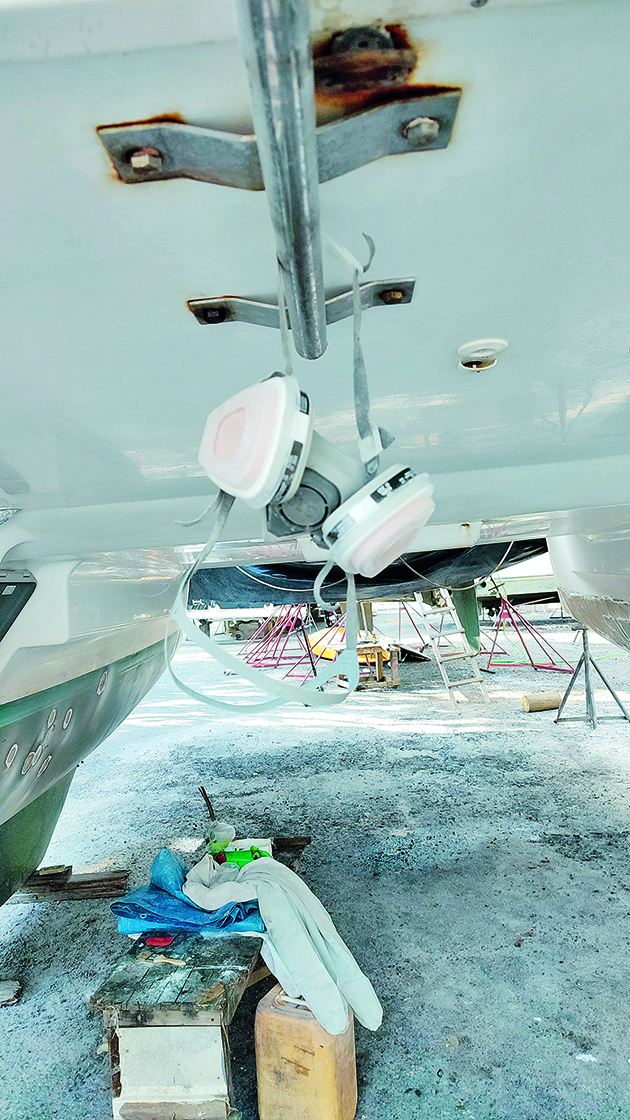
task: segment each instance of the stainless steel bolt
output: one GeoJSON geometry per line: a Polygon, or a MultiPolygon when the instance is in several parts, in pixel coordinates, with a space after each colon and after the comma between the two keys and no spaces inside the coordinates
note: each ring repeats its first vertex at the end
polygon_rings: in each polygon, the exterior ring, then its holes
{"type": "Polygon", "coordinates": [[[409,142],[412,146],[419,147],[425,146],[435,141],[439,133],[440,125],[439,121],[429,117],[419,117],[411,120],[402,125],[401,130],[402,134],[409,142]]]}
{"type": "Polygon", "coordinates": [[[143,147],[133,152],[129,158],[129,163],[133,170],[139,173],[144,173],[150,171],[161,171],[163,164],[163,156],[157,149],[150,147],[143,147]]]}

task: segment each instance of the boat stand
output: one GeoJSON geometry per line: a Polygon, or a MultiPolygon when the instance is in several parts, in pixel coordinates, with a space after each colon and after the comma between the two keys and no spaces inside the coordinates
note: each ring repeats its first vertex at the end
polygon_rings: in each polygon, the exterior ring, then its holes
{"type": "Polygon", "coordinates": [[[630,720],[630,716],[615,691],[606,679],[590,653],[588,642],[588,632],[586,627],[576,626],[575,630],[582,633],[583,651],[559,706],[558,713],[554,722],[585,721],[590,722],[593,728],[596,728],[598,723],[592,682],[591,669],[595,670],[621,710],[622,715],[606,716],[600,716],[598,721],[607,720],[630,720]],[[582,667],[584,665],[586,715],[582,716],[564,717],[561,714],[582,667]]]}
{"type": "Polygon", "coordinates": [[[493,630],[493,638],[485,671],[490,671],[492,666],[499,667],[519,667],[529,665],[536,670],[545,670],[568,673],[573,673],[573,666],[545,637],[509,600],[492,579],[492,584],[500,600],[500,612],[493,630]],[[503,633],[508,643],[516,645],[507,635],[507,628],[510,624],[527,657],[527,661],[497,660],[497,657],[510,657],[509,651],[504,650],[499,642],[499,634],[503,633]],[[527,636],[548,660],[535,661],[526,641],[527,636]],[[563,661],[564,665],[558,664],[563,661]]]}

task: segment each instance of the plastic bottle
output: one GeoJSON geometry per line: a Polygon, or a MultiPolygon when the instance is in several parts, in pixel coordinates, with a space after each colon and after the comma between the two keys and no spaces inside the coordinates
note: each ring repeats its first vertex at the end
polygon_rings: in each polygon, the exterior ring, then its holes
{"type": "Polygon", "coordinates": [[[278,984],[259,1003],[256,1014],[255,1034],[259,1112],[260,1120],[354,1120],[357,1103],[356,1063],[353,1019],[351,1011],[349,1026],[343,1035],[330,1035],[319,1023],[303,1001],[291,1001],[278,984]]]}

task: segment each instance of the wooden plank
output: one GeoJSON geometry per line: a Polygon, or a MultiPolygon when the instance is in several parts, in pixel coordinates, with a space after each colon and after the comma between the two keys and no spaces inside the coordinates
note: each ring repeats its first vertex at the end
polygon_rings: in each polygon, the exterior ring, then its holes
{"type": "Polygon", "coordinates": [[[92,997],[91,1006],[96,1009],[115,1008],[120,1016],[135,1025],[156,1025],[155,1008],[168,1012],[169,1023],[190,1023],[191,1019],[222,1017],[226,1024],[230,1022],[256,965],[262,943],[261,938],[236,936],[205,939],[196,934],[179,933],[167,950],[146,945],[146,934],[141,935],[111,975],[92,997]],[[178,960],[184,962],[181,966],[173,962],[178,960]]]}
{"type": "Polygon", "coordinates": [[[179,967],[172,964],[152,961],[139,987],[134,994],[133,1002],[148,1007],[165,1004],[176,1003],[180,994],[190,975],[190,969],[186,965],[179,967]]]}
{"type": "Polygon", "coordinates": [[[303,836],[281,837],[273,837],[273,844],[274,848],[283,849],[298,849],[302,850],[312,842],[312,836],[303,836]]]}
{"type": "Polygon", "coordinates": [[[400,682],[395,682],[389,679],[386,679],[381,681],[375,680],[370,680],[363,682],[358,685],[356,690],[359,691],[377,688],[391,689],[400,687],[400,682]]]}
{"type": "Polygon", "coordinates": [[[19,981],[4,980],[0,982],[0,1007],[7,1007],[18,1003],[22,992],[22,988],[19,981]]]}
{"type": "Polygon", "coordinates": [[[252,973],[247,984],[247,989],[253,986],[263,979],[272,975],[268,967],[263,964],[252,973]]]}
{"type": "Polygon", "coordinates": [[[141,961],[130,959],[126,956],[117,966],[112,973],[91,998],[90,1004],[93,1009],[100,1009],[124,1007],[131,998],[151,966],[149,961],[141,961]]]}
{"type": "Polygon", "coordinates": [[[105,1010],[103,1014],[105,1028],[107,1035],[107,1041],[110,1063],[110,1071],[111,1075],[113,1096],[118,1098],[121,1094],[120,1058],[119,1037],[117,1029],[118,1025],[118,1020],[115,1014],[105,1010]]]}
{"type": "Polygon", "coordinates": [[[40,885],[44,879],[48,883],[59,881],[66,881],[70,876],[72,872],[72,865],[55,865],[47,867],[40,868],[31,874],[24,885],[25,887],[31,884],[36,885],[40,885]]]}
{"type": "Polygon", "coordinates": [[[297,871],[304,850],[311,842],[311,836],[296,836],[294,837],[274,837],[272,841],[274,858],[285,865],[290,867],[293,871],[297,871]]]}
{"type": "Polygon", "coordinates": [[[194,1025],[198,1026],[220,1026],[222,1020],[220,1011],[215,1012],[196,1008],[192,1005],[173,1004],[162,1005],[151,1008],[146,1006],[131,1007],[111,1012],[104,1012],[104,1014],[115,1014],[119,1027],[170,1026],[194,1025]]]}
{"type": "Polygon", "coordinates": [[[156,1102],[126,1102],[120,1109],[119,1114],[122,1120],[226,1120],[229,1114],[229,1104],[223,1100],[210,1100],[198,1103],[156,1102]]]}
{"type": "MultiPolygon", "coordinates": [[[[49,900],[57,901],[120,897],[128,891],[129,870],[116,870],[107,872],[70,874],[71,867],[61,869],[55,868],[53,874],[34,873],[23,885],[21,889],[9,899],[13,903],[20,903],[49,900]]],[[[48,872],[49,868],[41,871],[48,872]]]]}
{"type": "MultiPolygon", "coordinates": [[[[186,1005],[190,1012],[194,1009],[203,1009],[223,1016],[227,1009],[228,1003],[228,993],[222,979],[223,971],[214,967],[209,969],[194,969],[190,972],[185,985],[181,991],[176,1002],[183,1009],[186,1005]]],[[[232,984],[237,983],[243,974],[241,970],[231,975],[232,984]]]]}

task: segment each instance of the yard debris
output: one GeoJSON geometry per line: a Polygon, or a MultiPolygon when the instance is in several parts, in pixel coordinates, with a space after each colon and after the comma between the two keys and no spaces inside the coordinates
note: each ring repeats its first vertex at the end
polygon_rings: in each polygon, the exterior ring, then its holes
{"type": "Polygon", "coordinates": [[[17,981],[0,981],[0,1007],[7,1007],[17,1004],[21,996],[22,992],[21,984],[17,981]]]}

